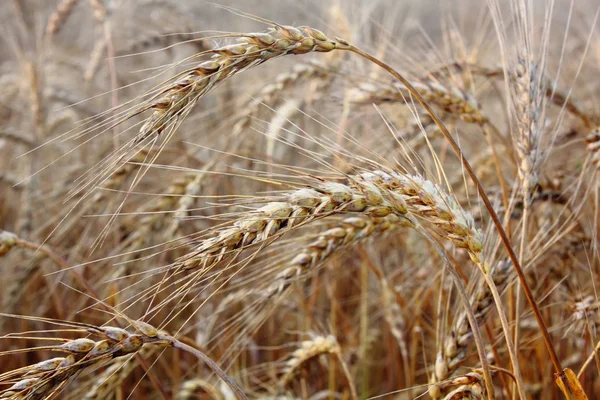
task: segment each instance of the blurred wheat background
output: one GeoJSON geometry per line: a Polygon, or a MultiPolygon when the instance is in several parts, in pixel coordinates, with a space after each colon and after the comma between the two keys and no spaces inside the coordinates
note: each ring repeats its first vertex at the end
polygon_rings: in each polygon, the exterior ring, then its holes
{"type": "Polygon", "coordinates": [[[306,1],[84,0],[3,0],[0,11],[0,399],[421,399],[600,399],[599,197],[600,135],[600,34],[597,21],[600,6],[593,0],[306,1]]]}

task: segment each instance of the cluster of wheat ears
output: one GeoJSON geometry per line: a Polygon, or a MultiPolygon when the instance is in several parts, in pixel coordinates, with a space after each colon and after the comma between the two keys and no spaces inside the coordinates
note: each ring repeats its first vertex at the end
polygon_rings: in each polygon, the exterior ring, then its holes
{"type": "Polygon", "coordinates": [[[0,323],[0,399],[372,399],[600,399],[600,262],[599,231],[600,103],[596,86],[600,62],[600,36],[596,23],[600,9],[594,1],[525,0],[377,1],[341,0],[296,2],[256,0],[231,7],[194,1],[6,0],[0,6],[3,42],[0,46],[0,260],[2,284],[0,323]]]}

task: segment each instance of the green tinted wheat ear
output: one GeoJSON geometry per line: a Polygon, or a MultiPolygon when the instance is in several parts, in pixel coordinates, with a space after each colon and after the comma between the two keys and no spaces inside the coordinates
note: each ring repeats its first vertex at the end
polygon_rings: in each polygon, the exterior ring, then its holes
{"type": "Polygon", "coordinates": [[[178,118],[183,117],[187,114],[197,101],[213,89],[216,85],[240,72],[258,66],[273,58],[293,54],[303,54],[311,52],[329,52],[336,49],[348,49],[347,45],[331,40],[318,30],[308,27],[296,27],[278,25],[262,33],[236,34],[224,36],[237,38],[238,44],[228,45],[212,49],[200,54],[212,54],[212,60],[204,62],[185,72],[161,89],[159,93],[149,100],[143,108],[153,110],[153,114],[149,117],[141,128],[135,143],[140,142],[152,135],[157,135],[164,131],[168,126],[177,122],[178,118]]]}

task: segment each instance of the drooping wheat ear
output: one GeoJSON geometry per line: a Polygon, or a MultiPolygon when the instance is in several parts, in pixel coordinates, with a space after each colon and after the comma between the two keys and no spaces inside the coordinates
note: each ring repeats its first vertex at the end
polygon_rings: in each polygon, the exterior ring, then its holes
{"type": "Polygon", "coordinates": [[[205,392],[214,400],[225,400],[225,397],[221,391],[221,390],[211,383],[203,379],[195,378],[183,382],[180,389],[175,396],[175,400],[189,400],[197,398],[197,392],[202,389],[205,392]]]}
{"type": "Polygon", "coordinates": [[[590,151],[592,164],[600,168],[600,127],[597,128],[591,133],[586,137],[587,146],[587,150],[590,151]]]}
{"type": "MultiPolygon", "coordinates": [[[[430,383],[442,382],[449,378],[466,358],[469,347],[473,341],[473,335],[466,314],[463,310],[455,319],[451,330],[444,340],[444,345],[437,357],[430,383]]],[[[471,308],[479,325],[483,324],[493,305],[493,298],[489,288],[484,282],[481,282],[471,298],[471,308]]],[[[512,270],[510,260],[503,260],[493,265],[490,273],[495,284],[498,290],[502,291],[507,287],[512,270]]],[[[429,393],[435,399],[441,398],[444,391],[444,383],[437,390],[429,393]],[[437,393],[437,397],[432,394],[437,393]]]]}
{"type": "Polygon", "coordinates": [[[52,13],[48,21],[46,29],[46,36],[50,37],[58,33],[68,18],[76,4],[77,4],[79,0],[61,0],[58,5],[56,10],[52,13]]]}
{"type": "MultiPolygon", "coordinates": [[[[452,115],[456,115],[465,122],[472,123],[483,124],[486,120],[484,116],[479,112],[479,107],[475,99],[465,92],[455,86],[449,87],[443,85],[439,82],[427,79],[423,79],[420,81],[412,83],[426,101],[438,107],[443,111],[452,115]]],[[[389,84],[377,82],[379,83],[365,83],[350,92],[351,102],[364,104],[399,103],[403,104],[411,102],[411,96],[407,88],[399,83],[391,83],[389,84]]]]}
{"type": "Polygon", "coordinates": [[[202,244],[178,261],[175,266],[187,269],[212,266],[227,256],[241,250],[250,245],[266,241],[293,229],[299,225],[325,216],[355,213],[378,217],[384,217],[391,214],[395,214],[401,217],[407,212],[403,198],[390,191],[359,178],[346,185],[333,182],[323,182],[311,187],[300,189],[274,199],[266,205],[254,211],[249,212],[226,228],[218,230],[215,237],[204,240],[202,244]]]}
{"type": "Polygon", "coordinates": [[[57,395],[72,380],[85,369],[96,366],[122,356],[136,353],[146,344],[169,344],[163,339],[159,338],[158,332],[146,324],[142,323],[136,326],[141,329],[136,333],[131,333],[123,329],[114,327],[97,327],[90,325],[70,323],[68,325],[76,329],[80,329],[82,333],[90,333],[103,339],[96,341],[85,338],[71,340],[65,339],[60,339],[61,344],[12,351],[8,353],[44,350],[67,353],[67,356],[54,358],[23,368],[6,372],[0,375],[0,383],[14,383],[9,388],[0,392],[0,398],[9,399],[44,398],[57,395]]]}
{"type": "Polygon", "coordinates": [[[280,379],[280,386],[285,387],[289,383],[305,362],[324,354],[328,354],[337,356],[341,354],[341,349],[335,337],[330,335],[328,336],[317,336],[310,340],[303,341],[297,350],[290,354],[290,358],[286,361],[283,375],[280,379]]]}
{"type": "MultiPolygon", "coordinates": [[[[246,400],[247,398],[241,389],[220,368],[217,364],[200,351],[188,345],[144,322],[128,320],[137,332],[131,333],[122,328],[61,321],[36,317],[19,317],[37,321],[42,321],[69,327],[68,332],[78,331],[102,338],[97,341],[87,338],[73,339],[56,339],[60,344],[5,351],[2,355],[43,350],[67,353],[67,357],[60,357],[0,374],[0,384],[13,384],[7,389],[0,391],[0,399],[33,399],[53,397],[60,393],[68,383],[84,370],[113,362],[118,357],[136,354],[145,346],[171,346],[192,354],[207,364],[235,393],[238,400],[246,400]]],[[[20,336],[11,334],[3,336],[7,338],[20,336]]]]}
{"type": "Polygon", "coordinates": [[[517,125],[515,141],[515,147],[519,162],[518,170],[525,196],[529,197],[537,185],[539,178],[539,168],[542,158],[540,141],[542,132],[543,105],[544,95],[543,89],[539,87],[542,83],[540,78],[544,71],[540,71],[537,63],[530,61],[524,55],[519,55],[515,71],[515,95],[514,102],[516,123],[517,125]]]}
{"type": "Polygon", "coordinates": [[[378,171],[363,173],[359,175],[365,180],[387,189],[401,196],[406,204],[409,214],[422,219],[440,229],[444,237],[452,242],[456,247],[465,249],[476,264],[481,267],[483,271],[488,271],[488,267],[484,265],[483,251],[484,237],[482,231],[476,227],[473,217],[469,212],[463,209],[455,198],[437,185],[419,175],[402,174],[395,172],[378,171]]]}
{"type": "MultiPolygon", "coordinates": [[[[250,126],[254,115],[256,115],[263,105],[271,107],[275,107],[280,100],[283,92],[304,81],[314,79],[323,80],[327,78],[332,71],[326,66],[317,62],[312,62],[295,65],[290,72],[282,73],[276,76],[274,82],[262,88],[257,95],[253,96],[252,100],[248,102],[240,113],[241,117],[236,122],[228,139],[227,145],[231,147],[228,151],[233,153],[238,148],[242,141],[240,137],[245,130],[250,126]]],[[[185,195],[180,198],[176,211],[174,220],[170,230],[173,234],[178,231],[182,222],[195,202],[194,196],[201,194],[203,182],[207,179],[207,175],[203,172],[197,175],[194,180],[189,183],[185,190],[185,195]]],[[[209,161],[204,168],[205,171],[213,168],[217,161],[227,155],[219,154],[209,161]]]]}
{"type": "Polygon", "coordinates": [[[238,44],[222,46],[199,54],[213,54],[212,60],[204,62],[189,70],[179,75],[143,106],[142,110],[150,109],[154,111],[141,128],[135,142],[139,143],[151,135],[158,135],[170,125],[175,124],[179,118],[187,114],[197,101],[213,89],[216,85],[238,73],[257,66],[273,58],[291,54],[304,54],[310,52],[329,52],[335,49],[347,49],[348,45],[330,39],[318,30],[308,27],[296,27],[278,25],[264,33],[232,34],[225,37],[238,37],[238,44]]]}
{"type": "Polygon", "coordinates": [[[291,284],[295,280],[324,263],[340,251],[363,241],[403,227],[414,227],[414,224],[407,218],[399,217],[393,213],[382,218],[365,215],[354,217],[345,218],[333,227],[320,234],[317,239],[306,245],[302,245],[298,253],[287,265],[284,269],[275,276],[273,281],[264,293],[265,297],[270,298],[277,295],[281,295],[291,284]]]}
{"type": "MultiPolygon", "coordinates": [[[[118,386],[122,384],[127,378],[139,365],[138,361],[133,357],[123,357],[116,360],[105,370],[100,374],[94,378],[93,385],[85,393],[83,400],[99,400],[108,399],[118,386]]],[[[162,346],[156,345],[151,346],[145,346],[140,349],[139,354],[144,358],[152,357],[161,350],[162,346]]]]}

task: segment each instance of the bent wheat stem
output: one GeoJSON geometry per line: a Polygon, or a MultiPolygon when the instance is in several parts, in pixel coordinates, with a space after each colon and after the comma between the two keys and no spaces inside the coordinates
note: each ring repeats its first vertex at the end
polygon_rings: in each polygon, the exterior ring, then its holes
{"type": "MultiPolygon", "coordinates": [[[[388,65],[367,53],[355,47],[350,45],[348,50],[357,54],[378,65],[388,72],[403,84],[425,109],[430,116],[435,122],[455,153],[459,158],[464,168],[475,185],[479,194],[506,249],[517,274],[540,329],[548,352],[555,369],[555,374],[563,375],[563,369],[556,353],[549,333],[540,310],[529,286],[519,260],[507,235],[482,185],[470,164],[457,143],[446,127],[420,93],[401,75],[388,65]]],[[[520,369],[515,354],[511,354],[515,376],[520,369]]],[[[503,322],[506,340],[510,342],[510,331],[504,317],[503,322]]],[[[522,384],[517,386],[522,398],[526,398],[522,384]]],[[[499,298],[498,292],[490,287],[497,302],[499,298]]],[[[494,285],[488,274],[484,273],[488,284],[494,285]]],[[[503,314],[501,304],[497,303],[499,314],[503,314]]],[[[569,388],[569,383],[564,379],[565,386],[569,388]]],[[[512,346],[508,345],[509,351],[512,346]]]]}

